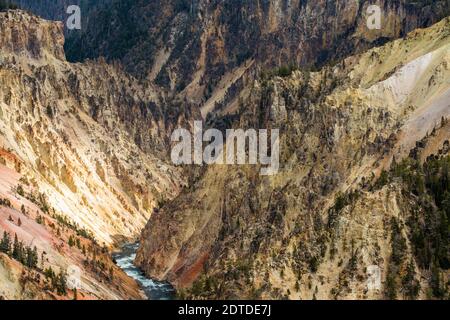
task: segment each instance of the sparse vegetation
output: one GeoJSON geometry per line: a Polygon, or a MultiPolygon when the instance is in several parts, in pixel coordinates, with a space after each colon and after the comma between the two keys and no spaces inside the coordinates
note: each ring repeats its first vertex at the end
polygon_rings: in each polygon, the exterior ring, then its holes
{"type": "Polygon", "coordinates": [[[22,185],[19,184],[16,189],[17,194],[18,194],[23,197],[25,196],[25,192],[22,185]]]}
{"type": "Polygon", "coordinates": [[[0,206],[11,207],[11,203],[9,199],[4,198],[0,198],[0,206]]]}
{"type": "Polygon", "coordinates": [[[54,118],[54,112],[52,107],[51,106],[47,106],[46,109],[46,113],[49,118],[52,119],[54,118]]]}
{"type": "MultiPolygon", "coordinates": [[[[375,184],[374,188],[380,188],[396,179],[402,182],[405,194],[410,194],[414,197],[415,201],[411,216],[406,220],[406,225],[410,231],[409,235],[415,260],[419,268],[423,270],[432,270],[432,275],[429,281],[433,297],[442,298],[448,296],[448,288],[441,274],[441,270],[448,270],[450,266],[450,226],[449,222],[450,214],[450,155],[430,155],[422,165],[415,157],[411,156],[398,163],[394,162],[390,170],[383,173],[375,184]]],[[[400,285],[406,298],[413,299],[417,297],[421,286],[415,278],[415,266],[413,261],[405,261],[406,251],[406,240],[403,235],[402,227],[397,220],[393,220],[391,241],[392,247],[391,261],[388,273],[386,291],[386,297],[391,298],[397,297],[400,285]],[[395,275],[401,272],[404,276],[400,279],[395,275]]],[[[449,146],[447,141],[445,147],[449,146]]]]}
{"type": "Polygon", "coordinates": [[[45,277],[50,281],[50,285],[51,285],[50,289],[53,291],[56,291],[58,295],[67,295],[67,277],[66,272],[62,270],[57,274],[55,273],[51,267],[48,267],[44,272],[45,277]]]}
{"type": "Polygon", "coordinates": [[[298,70],[298,69],[297,65],[293,64],[288,64],[290,65],[283,65],[277,68],[270,70],[262,71],[260,75],[260,77],[263,81],[268,80],[274,77],[280,77],[285,78],[291,76],[294,71],[298,70]]]}
{"type": "Polygon", "coordinates": [[[0,252],[4,253],[14,259],[18,261],[25,266],[32,269],[38,269],[38,254],[37,247],[25,246],[22,241],[19,241],[16,234],[14,238],[14,242],[12,244],[10,234],[4,231],[2,240],[0,242],[0,252]]]}
{"type": "Polygon", "coordinates": [[[328,225],[329,227],[333,227],[341,211],[347,206],[356,202],[360,195],[361,194],[357,191],[348,191],[350,192],[342,193],[338,193],[335,200],[334,205],[333,207],[329,209],[328,214],[328,225]]]}
{"type": "Polygon", "coordinates": [[[58,214],[54,213],[52,216],[55,220],[56,219],[59,225],[66,227],[74,231],[77,235],[89,240],[93,241],[94,243],[96,242],[94,237],[93,237],[92,233],[84,228],[80,228],[79,225],[71,221],[65,216],[58,214]]]}

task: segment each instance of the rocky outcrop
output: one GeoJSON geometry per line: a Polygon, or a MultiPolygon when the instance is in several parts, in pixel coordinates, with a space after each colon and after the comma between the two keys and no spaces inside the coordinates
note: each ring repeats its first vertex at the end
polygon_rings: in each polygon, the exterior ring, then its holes
{"type": "MultiPolygon", "coordinates": [[[[67,63],[62,51],[62,24],[43,21],[19,11],[0,13],[0,44],[6,48],[0,50],[0,163],[8,167],[8,183],[0,184],[3,194],[12,199],[21,184],[38,191],[52,224],[61,215],[93,232],[97,239],[108,244],[136,236],[149,217],[135,262],[151,277],[172,282],[187,298],[390,298],[398,285],[410,285],[403,297],[445,296],[440,279],[448,276],[446,232],[430,240],[426,231],[447,230],[441,211],[442,199],[433,199],[422,182],[419,192],[403,181],[421,181],[423,162],[444,156],[443,142],[448,139],[449,22],[448,18],[429,29],[406,32],[428,25],[449,14],[449,1],[378,1],[384,13],[381,30],[367,30],[365,13],[370,1],[197,1],[114,1],[107,10],[93,11],[86,28],[65,45],[69,58],[83,63],[67,63]],[[254,166],[186,168],[187,184],[180,169],[167,162],[168,139],[174,126],[188,127],[203,115],[208,126],[246,128],[279,128],[281,132],[281,167],[278,175],[264,178],[254,166]],[[375,289],[367,287],[367,268],[376,265],[381,271],[381,286],[375,289]],[[402,158],[413,158],[413,165],[395,166],[402,158]],[[415,165],[416,174],[401,176],[406,173],[415,165]],[[389,174],[381,170],[394,167],[389,174]],[[416,291],[418,281],[423,290],[416,291]]],[[[6,221],[6,215],[24,216],[18,201],[1,212],[8,230],[16,230],[16,225],[6,221]]],[[[44,246],[52,232],[33,222],[29,237],[39,228],[44,246]]],[[[41,209],[25,196],[15,196],[39,214],[41,209]]],[[[122,293],[101,291],[102,297],[120,297],[122,293]]],[[[67,242],[68,233],[57,238],[67,242]]],[[[65,250],[57,243],[55,251],[65,250]]],[[[83,259],[76,250],[75,259],[83,259]]]]}
{"type": "Polygon", "coordinates": [[[140,299],[144,296],[136,282],[129,278],[113,261],[107,248],[96,241],[91,232],[75,223],[70,215],[63,215],[49,204],[46,194],[39,191],[42,181],[20,174],[13,168],[8,168],[16,156],[2,149],[1,158],[4,162],[0,164],[0,228],[2,235],[2,244],[0,255],[0,298],[8,300],[60,300],[77,299],[81,300],[114,299],[140,299]],[[66,279],[66,287],[62,286],[61,279],[66,279]],[[7,244],[8,234],[10,251],[7,244]],[[30,252],[35,252],[30,258],[30,252]]]}
{"type": "MultiPolygon", "coordinates": [[[[408,150],[412,139],[420,140],[445,118],[450,116],[450,107],[446,98],[449,91],[450,24],[448,18],[428,29],[414,31],[405,38],[348,58],[317,72],[294,71],[291,75],[275,76],[255,81],[247,96],[243,95],[238,119],[232,126],[242,128],[281,128],[281,168],[279,173],[271,177],[260,177],[258,168],[247,166],[211,166],[186,190],[150,219],[143,233],[136,261],[149,276],[170,281],[190,297],[225,298],[383,298],[390,279],[387,270],[392,249],[389,235],[392,218],[405,222],[413,214],[417,204],[415,197],[401,191],[399,183],[374,192],[370,187],[376,182],[382,168],[388,168],[393,158],[399,161],[407,155],[401,150],[408,150]],[[368,293],[366,267],[376,264],[381,270],[381,285],[368,293]],[[334,225],[334,210],[341,212],[345,206],[345,212],[334,225]]],[[[432,144],[441,146],[448,137],[448,127],[442,126],[438,140],[432,144]]],[[[408,249],[404,256],[412,259],[411,238],[404,236],[408,249]]],[[[431,279],[426,268],[418,270],[417,278],[431,279]]],[[[421,285],[425,288],[431,283],[426,281],[421,285]]]]}
{"type": "Polygon", "coordinates": [[[2,14],[2,18],[0,27],[0,40],[3,57],[8,53],[18,55],[30,56],[30,58],[38,60],[42,58],[53,57],[60,60],[65,60],[64,47],[64,37],[62,33],[62,24],[43,21],[39,17],[28,15],[18,14],[14,11],[9,11],[2,14]]]}
{"type": "Polygon", "coordinates": [[[378,30],[368,30],[366,10],[372,1],[344,1],[324,0],[318,1],[282,0],[260,1],[218,1],[190,0],[186,1],[123,1],[112,3],[107,10],[94,11],[81,36],[70,41],[66,46],[69,58],[78,61],[103,55],[109,61],[120,60],[128,71],[137,76],[151,80],[174,95],[179,94],[198,105],[208,105],[204,114],[221,111],[226,112],[236,104],[238,95],[261,71],[284,65],[298,65],[302,67],[316,67],[405,35],[408,31],[431,24],[450,14],[449,0],[428,2],[394,1],[377,1],[382,11],[382,28],[378,30]]]}
{"type": "Polygon", "coordinates": [[[168,130],[167,120],[160,106],[164,104],[163,99],[151,85],[143,85],[128,75],[118,65],[108,65],[102,60],[76,64],[67,63],[64,56],[62,23],[49,22],[20,11],[0,12],[0,84],[0,145],[22,161],[20,173],[34,181],[41,191],[47,195],[52,206],[59,212],[71,217],[78,224],[91,230],[99,240],[112,244],[117,236],[132,238],[136,237],[158,203],[175,195],[182,184],[181,172],[165,162],[168,130]]]}

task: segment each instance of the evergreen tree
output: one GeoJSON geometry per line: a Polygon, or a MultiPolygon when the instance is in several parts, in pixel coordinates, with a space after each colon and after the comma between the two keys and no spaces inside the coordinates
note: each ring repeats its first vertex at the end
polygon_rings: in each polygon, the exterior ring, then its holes
{"type": "Polygon", "coordinates": [[[37,268],[38,264],[38,253],[37,248],[35,245],[32,252],[31,267],[33,268],[37,268]]]}
{"type": "Polygon", "coordinates": [[[46,270],[45,268],[44,274],[46,278],[46,279],[50,280],[50,282],[52,290],[55,290],[57,286],[57,279],[56,275],[51,266],[49,266],[46,270]]]}
{"type": "Polygon", "coordinates": [[[27,257],[23,257],[24,263],[27,267],[32,268],[36,268],[38,264],[38,254],[36,246],[34,248],[28,247],[26,247],[25,252],[25,256],[27,257]]]}
{"type": "Polygon", "coordinates": [[[15,234],[13,247],[13,251],[12,256],[15,260],[20,261],[22,260],[22,254],[20,244],[18,240],[17,234],[15,234]]]}
{"type": "Polygon", "coordinates": [[[51,282],[51,286],[53,290],[56,290],[58,286],[58,277],[56,274],[53,270],[51,266],[49,266],[44,272],[44,274],[48,280],[49,278],[51,282]]]}
{"type": "Polygon", "coordinates": [[[18,194],[23,197],[24,197],[25,193],[23,188],[22,185],[19,184],[17,187],[16,192],[17,190],[17,194],[18,194]]]}
{"type": "Polygon", "coordinates": [[[386,283],[385,293],[386,297],[390,300],[395,300],[397,297],[397,293],[396,284],[395,275],[391,273],[387,274],[386,283]]]}
{"type": "Polygon", "coordinates": [[[435,261],[432,265],[431,287],[433,295],[438,298],[443,298],[445,293],[445,291],[443,288],[443,286],[440,272],[439,267],[435,261]]]}
{"type": "Polygon", "coordinates": [[[26,261],[27,259],[26,255],[26,251],[25,249],[22,241],[20,241],[19,244],[20,259],[19,262],[20,262],[24,265],[26,265],[26,261]]]}
{"type": "Polygon", "coordinates": [[[72,247],[73,247],[75,243],[74,244],[74,240],[72,236],[70,236],[68,242],[69,246],[72,247]]]}
{"type": "Polygon", "coordinates": [[[66,295],[67,293],[67,281],[65,272],[61,271],[57,278],[56,285],[57,293],[60,295],[66,295]]]}
{"type": "Polygon", "coordinates": [[[5,198],[6,199],[0,198],[0,206],[2,206],[11,207],[11,203],[10,200],[5,198]]]}
{"type": "Polygon", "coordinates": [[[44,270],[45,257],[46,253],[44,250],[41,254],[41,270],[44,270]]]}
{"type": "Polygon", "coordinates": [[[9,255],[10,253],[11,248],[11,244],[10,235],[5,231],[4,230],[2,241],[1,239],[0,246],[0,252],[2,252],[9,255]]]}
{"type": "Polygon", "coordinates": [[[36,221],[38,224],[45,225],[45,220],[39,213],[36,218],[36,221]]]}
{"type": "Polygon", "coordinates": [[[402,280],[403,290],[404,288],[405,295],[407,298],[412,300],[416,299],[419,293],[420,288],[420,284],[419,283],[415,278],[415,269],[413,261],[410,261],[407,267],[406,273],[402,280]]]}

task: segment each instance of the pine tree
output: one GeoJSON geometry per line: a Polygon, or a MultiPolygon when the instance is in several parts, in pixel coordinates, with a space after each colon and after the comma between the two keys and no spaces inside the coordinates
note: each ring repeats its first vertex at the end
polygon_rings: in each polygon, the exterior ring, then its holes
{"type": "Polygon", "coordinates": [[[25,193],[23,188],[22,185],[19,184],[17,187],[16,192],[17,190],[17,194],[18,194],[23,197],[24,197],[25,193]]]}
{"type": "Polygon", "coordinates": [[[443,297],[445,293],[443,288],[441,276],[438,264],[435,261],[432,265],[432,271],[431,269],[432,274],[431,279],[431,287],[433,295],[438,298],[442,298],[443,297]]]}
{"type": "Polygon", "coordinates": [[[44,274],[47,279],[50,279],[51,283],[51,286],[54,291],[56,289],[58,284],[57,281],[58,280],[56,275],[51,266],[49,266],[46,270],[45,268],[44,274]]]}
{"type": "Polygon", "coordinates": [[[395,300],[397,297],[396,280],[394,274],[389,273],[387,276],[386,280],[386,284],[385,293],[386,297],[390,300],[395,300]]]}
{"type": "Polygon", "coordinates": [[[5,231],[4,230],[2,241],[1,239],[0,246],[0,252],[2,252],[9,255],[10,253],[11,248],[11,244],[10,235],[5,231]]]}
{"type": "Polygon", "coordinates": [[[57,293],[60,295],[66,295],[67,293],[67,281],[65,272],[61,271],[57,278],[57,293]]]}
{"type": "Polygon", "coordinates": [[[31,247],[26,247],[26,266],[30,267],[31,269],[32,265],[32,262],[33,258],[32,253],[33,255],[31,247]]]}
{"type": "Polygon", "coordinates": [[[25,265],[30,268],[36,268],[38,264],[38,254],[36,246],[32,249],[31,247],[26,247],[25,251],[26,253],[25,265]]]}
{"type": "Polygon", "coordinates": [[[68,242],[69,246],[72,247],[74,246],[74,240],[72,236],[70,236],[68,242]]]}
{"type": "Polygon", "coordinates": [[[27,259],[26,255],[26,251],[25,249],[22,241],[20,241],[19,244],[20,259],[19,262],[20,262],[24,265],[26,265],[26,261],[27,259]]]}
{"type": "Polygon", "coordinates": [[[32,252],[32,257],[31,261],[32,263],[31,267],[33,268],[37,268],[38,264],[38,253],[37,248],[35,245],[32,252]]]}
{"type": "Polygon", "coordinates": [[[13,247],[13,251],[12,256],[15,260],[20,261],[22,260],[22,254],[19,241],[18,240],[17,234],[15,234],[13,247]]]}
{"type": "Polygon", "coordinates": [[[46,277],[47,278],[53,281],[54,277],[55,279],[55,274],[51,266],[49,266],[46,270],[45,268],[44,274],[46,277]]]}
{"type": "Polygon", "coordinates": [[[420,284],[419,283],[415,278],[415,271],[414,262],[410,261],[407,267],[406,273],[402,280],[403,290],[404,288],[405,295],[407,298],[412,300],[416,299],[419,293],[420,288],[420,284]]]}

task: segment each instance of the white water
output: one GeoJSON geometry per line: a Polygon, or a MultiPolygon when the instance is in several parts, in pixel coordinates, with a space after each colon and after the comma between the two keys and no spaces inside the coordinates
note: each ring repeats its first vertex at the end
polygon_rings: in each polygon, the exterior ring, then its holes
{"type": "Polygon", "coordinates": [[[129,276],[136,280],[143,290],[147,296],[149,300],[169,300],[173,299],[175,295],[175,291],[173,287],[169,284],[165,282],[161,282],[155,281],[146,277],[145,276],[142,271],[133,264],[139,244],[138,243],[123,245],[122,251],[113,255],[114,258],[118,266],[129,276]]]}

